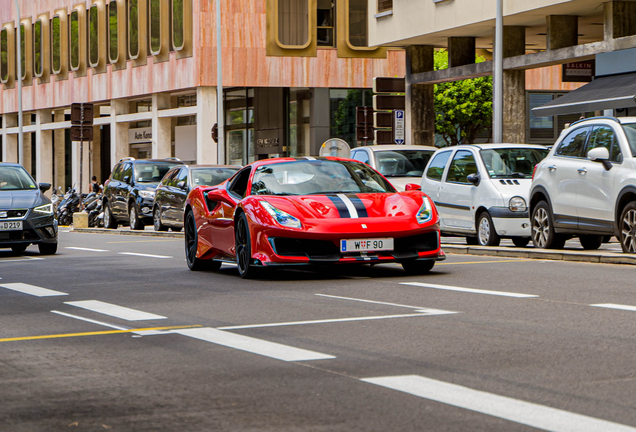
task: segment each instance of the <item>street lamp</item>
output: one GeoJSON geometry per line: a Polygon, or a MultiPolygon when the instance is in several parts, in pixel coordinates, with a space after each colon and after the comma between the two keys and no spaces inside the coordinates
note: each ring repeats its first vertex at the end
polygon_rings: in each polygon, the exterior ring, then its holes
{"type": "Polygon", "coordinates": [[[22,41],[21,33],[20,14],[20,8],[17,0],[14,0],[17,11],[17,69],[18,113],[18,125],[19,129],[18,142],[18,163],[24,166],[23,131],[23,119],[22,96],[22,49],[21,45],[22,41]]]}
{"type": "Polygon", "coordinates": [[[494,48],[495,52],[494,71],[494,80],[493,123],[493,143],[503,143],[503,0],[497,0],[495,40],[494,48]]]}
{"type": "Polygon", "coordinates": [[[216,0],[216,25],[217,47],[217,121],[218,127],[217,160],[218,164],[225,164],[224,130],[224,113],[223,98],[222,69],[222,54],[221,21],[221,9],[220,0],[216,0]]]}

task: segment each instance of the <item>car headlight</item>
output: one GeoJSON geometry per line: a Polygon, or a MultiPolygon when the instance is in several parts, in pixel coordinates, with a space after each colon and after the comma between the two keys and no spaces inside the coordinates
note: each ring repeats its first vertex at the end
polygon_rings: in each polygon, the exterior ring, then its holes
{"type": "Polygon", "coordinates": [[[154,199],[155,195],[155,192],[153,191],[139,191],[140,198],[141,197],[147,199],[154,199]]]}
{"type": "Polygon", "coordinates": [[[33,212],[45,215],[52,215],[53,213],[53,205],[51,204],[46,204],[33,208],[33,212]]]}
{"type": "Polygon", "coordinates": [[[521,197],[517,196],[512,198],[511,198],[509,202],[509,209],[514,212],[523,212],[527,210],[527,205],[525,199],[521,197]]]}
{"type": "Polygon", "coordinates": [[[269,203],[265,201],[259,201],[261,205],[281,226],[293,228],[301,228],[302,226],[300,220],[293,216],[283,211],[276,208],[269,203]]]}
{"type": "Polygon", "coordinates": [[[416,215],[417,223],[422,224],[431,221],[433,215],[432,206],[428,198],[423,196],[423,203],[416,215]]]}

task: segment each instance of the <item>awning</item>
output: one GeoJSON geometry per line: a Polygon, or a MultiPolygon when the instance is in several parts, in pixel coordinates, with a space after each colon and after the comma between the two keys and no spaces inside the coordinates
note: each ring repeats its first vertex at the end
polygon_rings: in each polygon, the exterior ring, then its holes
{"type": "Polygon", "coordinates": [[[636,73],[624,74],[600,77],[582,87],[556,99],[542,106],[532,109],[532,113],[539,117],[589,112],[600,110],[636,107],[636,73]]]}

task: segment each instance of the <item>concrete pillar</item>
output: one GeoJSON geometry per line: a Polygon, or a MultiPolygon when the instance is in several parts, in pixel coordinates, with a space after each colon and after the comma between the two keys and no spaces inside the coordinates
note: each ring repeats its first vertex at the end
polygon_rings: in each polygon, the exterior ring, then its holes
{"type": "Polygon", "coordinates": [[[546,41],[548,50],[557,49],[578,45],[578,16],[562,15],[550,15],[546,17],[547,27],[547,32],[546,41]]]}
{"type": "Polygon", "coordinates": [[[72,183],[78,192],[87,193],[90,182],[90,171],[89,148],[89,142],[82,143],[78,141],[72,141],[72,183]],[[82,155],[83,165],[81,168],[82,179],[80,189],[80,154],[82,155]]]}
{"type": "Polygon", "coordinates": [[[330,138],[330,96],[328,88],[311,88],[312,95],[310,102],[310,155],[318,155],[322,144],[330,138]]]}
{"type": "Polygon", "coordinates": [[[217,121],[217,94],[216,87],[206,87],[197,87],[197,136],[196,155],[197,164],[224,164],[226,161],[218,161],[218,148],[217,144],[212,138],[211,132],[214,125],[217,121]]]}
{"type": "MultiPolygon", "coordinates": [[[[524,143],[526,140],[526,125],[525,80],[526,75],[524,70],[503,70],[503,141],[507,143],[524,143]]],[[[509,57],[525,55],[525,28],[518,26],[504,26],[503,41],[503,57],[509,57]]]]}
{"type": "MultiPolygon", "coordinates": [[[[426,84],[411,85],[410,80],[410,76],[414,74],[426,72],[434,70],[434,47],[428,45],[406,46],[406,99],[405,126],[406,144],[435,146],[435,118],[434,85],[426,84]]],[[[474,51],[473,53],[473,63],[474,61],[474,51]]]]}
{"type": "Polygon", "coordinates": [[[122,114],[127,114],[129,110],[128,105],[128,101],[124,99],[119,99],[117,100],[112,100],[110,109],[111,123],[111,169],[123,158],[129,156],[129,138],[128,134],[129,128],[129,123],[125,122],[121,123],[116,123],[116,116],[122,114]]]}
{"type": "Polygon", "coordinates": [[[449,67],[455,67],[470,64],[474,64],[476,59],[476,52],[475,37],[448,37],[448,53],[449,67]]]}
{"type": "Polygon", "coordinates": [[[152,95],[152,158],[166,158],[171,156],[172,131],[171,118],[162,118],[158,117],[158,111],[171,108],[170,94],[167,94],[156,93],[152,95]]]}
{"type": "Polygon", "coordinates": [[[3,162],[18,163],[18,134],[7,134],[7,128],[18,127],[18,118],[17,114],[9,114],[5,113],[2,117],[3,121],[3,141],[2,143],[3,147],[2,151],[3,157],[3,162]]]}
{"type": "Polygon", "coordinates": [[[34,155],[36,162],[36,181],[39,183],[48,183],[53,184],[53,132],[49,130],[42,131],[41,126],[52,121],[52,110],[38,110],[36,113],[36,154],[34,155]]]}
{"type": "MultiPolygon", "coordinates": [[[[56,189],[60,186],[65,193],[65,146],[66,142],[65,131],[64,129],[57,129],[53,131],[54,141],[54,180],[53,184],[56,189]]],[[[56,110],[54,113],[54,122],[64,122],[65,120],[64,110],[56,110]]]]}
{"type": "Polygon", "coordinates": [[[604,39],[609,40],[636,34],[636,3],[629,1],[609,1],[604,4],[604,39]]]}
{"type": "MultiPolygon", "coordinates": [[[[99,182],[101,178],[101,126],[93,126],[93,140],[91,144],[91,177],[96,176],[99,182]]],[[[94,106],[94,119],[100,118],[100,106],[94,106]]]]}
{"type": "MultiPolygon", "coordinates": [[[[33,159],[32,150],[32,134],[29,132],[23,132],[23,166],[29,173],[33,175],[32,164],[33,159]]],[[[23,126],[28,126],[32,124],[31,117],[31,113],[27,114],[23,114],[23,126]]]]}

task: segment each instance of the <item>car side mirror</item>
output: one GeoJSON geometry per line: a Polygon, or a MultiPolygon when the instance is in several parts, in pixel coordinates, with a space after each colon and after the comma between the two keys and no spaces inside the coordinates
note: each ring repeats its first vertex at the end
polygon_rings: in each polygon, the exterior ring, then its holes
{"type": "Polygon", "coordinates": [[[217,188],[210,191],[206,194],[207,198],[213,201],[217,201],[227,203],[231,203],[231,202],[227,194],[226,190],[221,188],[217,188]]]}
{"type": "Polygon", "coordinates": [[[186,187],[186,182],[184,181],[179,181],[177,184],[177,188],[181,189],[185,189],[186,187]]]}
{"type": "Polygon", "coordinates": [[[467,181],[475,186],[478,186],[480,182],[480,178],[479,174],[471,174],[467,176],[467,181]]]}
{"type": "Polygon", "coordinates": [[[593,149],[589,151],[587,156],[591,161],[598,162],[602,163],[605,169],[608,171],[613,167],[609,159],[610,158],[608,149],[604,147],[599,147],[593,149]]]}
{"type": "Polygon", "coordinates": [[[417,184],[409,183],[410,184],[406,184],[405,189],[407,191],[421,191],[421,186],[417,184]]]}
{"type": "Polygon", "coordinates": [[[130,182],[130,177],[128,176],[124,176],[123,180],[125,184],[126,183],[129,184],[130,182]]]}
{"type": "Polygon", "coordinates": [[[52,185],[49,183],[39,183],[39,188],[41,192],[45,192],[49,190],[50,189],[52,185]]]}

